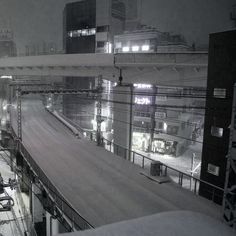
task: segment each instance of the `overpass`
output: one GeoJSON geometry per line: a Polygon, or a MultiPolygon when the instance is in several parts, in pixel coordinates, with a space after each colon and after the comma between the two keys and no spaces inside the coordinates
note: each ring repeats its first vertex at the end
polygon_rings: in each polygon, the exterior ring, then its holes
{"type": "Polygon", "coordinates": [[[203,87],[206,85],[208,58],[208,52],[193,52],[169,53],[151,53],[140,54],[136,53],[122,54],[65,54],[53,55],[31,56],[23,57],[1,58],[0,61],[0,75],[6,75],[29,76],[63,76],[88,77],[86,76],[94,77],[102,75],[104,79],[117,82],[122,71],[123,83],[147,83],[163,85],[180,86],[198,86],[203,87]]]}

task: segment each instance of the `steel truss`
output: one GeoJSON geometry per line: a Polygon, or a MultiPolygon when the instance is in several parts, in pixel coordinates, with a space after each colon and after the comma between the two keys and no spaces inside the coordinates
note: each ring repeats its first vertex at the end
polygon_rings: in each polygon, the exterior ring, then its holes
{"type": "Polygon", "coordinates": [[[229,149],[228,155],[227,156],[227,160],[226,177],[224,193],[223,208],[224,219],[227,224],[235,229],[236,229],[236,85],[234,85],[234,92],[233,101],[232,114],[230,130],[229,149]]]}

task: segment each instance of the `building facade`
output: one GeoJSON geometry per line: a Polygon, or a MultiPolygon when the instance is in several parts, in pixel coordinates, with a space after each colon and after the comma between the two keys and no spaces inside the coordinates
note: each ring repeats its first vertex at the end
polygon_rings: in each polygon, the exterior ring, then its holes
{"type": "MultiPolygon", "coordinates": [[[[84,0],[67,4],[64,9],[63,36],[64,51],[69,54],[76,53],[111,53],[113,49],[113,39],[114,35],[123,32],[125,24],[125,6],[123,2],[118,0],[84,0]]],[[[63,113],[70,118],[79,123],[84,128],[89,130],[96,129],[96,103],[92,100],[77,97],[70,95],[65,95],[63,101],[63,113]]],[[[70,89],[70,88],[77,89],[92,89],[96,88],[98,82],[97,78],[85,77],[84,78],[78,77],[70,77],[64,79],[65,88],[70,89]]],[[[111,85],[108,81],[103,82],[104,91],[110,91],[111,85]]],[[[102,115],[106,116],[106,114],[111,115],[106,105],[102,112],[102,115]]],[[[104,121],[101,128],[110,126],[110,121],[106,120],[106,125],[104,121]]]]}
{"type": "Polygon", "coordinates": [[[184,37],[181,35],[176,35],[164,32],[161,32],[155,29],[151,28],[145,28],[131,31],[127,31],[122,34],[115,36],[114,41],[114,53],[146,53],[163,52],[167,52],[186,51],[191,49],[186,43],[184,37]]]}
{"type": "MultiPolygon", "coordinates": [[[[235,65],[236,61],[236,47],[235,43],[236,35],[236,30],[226,32],[211,34],[210,37],[209,54],[207,87],[206,106],[205,120],[202,159],[201,179],[219,187],[224,188],[225,183],[227,156],[229,151],[230,139],[230,129],[232,109],[234,88],[234,85],[236,81],[236,69],[235,65]]],[[[201,195],[209,199],[212,194],[213,189],[209,186],[202,183],[200,185],[200,195],[201,195]]],[[[214,201],[220,204],[222,203],[223,193],[216,190],[214,193],[214,201]]]]}
{"type": "Polygon", "coordinates": [[[155,153],[168,154],[177,157],[185,152],[189,144],[194,143],[200,134],[203,123],[204,111],[199,112],[200,103],[204,108],[205,94],[205,90],[202,88],[182,87],[169,87],[144,84],[134,84],[133,133],[133,148],[143,151],[155,153]]]}

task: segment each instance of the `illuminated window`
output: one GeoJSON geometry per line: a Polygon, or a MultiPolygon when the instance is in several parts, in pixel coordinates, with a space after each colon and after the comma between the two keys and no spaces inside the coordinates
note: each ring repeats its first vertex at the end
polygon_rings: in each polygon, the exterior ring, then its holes
{"type": "Polygon", "coordinates": [[[149,45],[143,45],[142,47],[142,51],[149,51],[150,47],[149,45]]]}
{"type": "Polygon", "coordinates": [[[129,52],[130,50],[131,49],[127,46],[126,46],[122,48],[122,51],[125,52],[129,52]]]}
{"type": "Polygon", "coordinates": [[[139,51],[139,46],[135,45],[136,46],[132,46],[132,51],[135,52],[139,51]]]}
{"type": "Polygon", "coordinates": [[[115,45],[116,48],[122,48],[122,43],[120,42],[116,42],[115,45]]]}
{"type": "Polygon", "coordinates": [[[95,35],[96,33],[96,29],[94,28],[90,28],[92,29],[86,29],[76,30],[70,31],[68,32],[68,36],[72,38],[76,37],[87,36],[95,35]]]}

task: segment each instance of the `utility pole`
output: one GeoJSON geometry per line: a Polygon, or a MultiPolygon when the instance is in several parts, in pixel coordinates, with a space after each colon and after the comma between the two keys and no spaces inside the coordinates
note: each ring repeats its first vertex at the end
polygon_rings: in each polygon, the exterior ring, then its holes
{"type": "Polygon", "coordinates": [[[97,146],[101,146],[102,144],[102,136],[101,131],[102,115],[102,93],[103,89],[102,85],[103,83],[102,76],[101,74],[98,78],[98,82],[97,91],[98,95],[97,96],[97,114],[96,118],[97,126],[97,146]]]}
{"type": "Polygon", "coordinates": [[[225,184],[224,192],[223,205],[223,215],[224,219],[227,224],[235,229],[236,229],[236,181],[235,183],[236,177],[236,106],[236,84],[234,84],[233,100],[231,122],[230,128],[229,149],[227,157],[226,155],[227,161],[226,173],[225,184]]]}
{"type": "Polygon", "coordinates": [[[16,94],[17,98],[17,136],[19,143],[22,139],[22,124],[21,109],[21,90],[20,86],[17,86],[16,94]]]}

